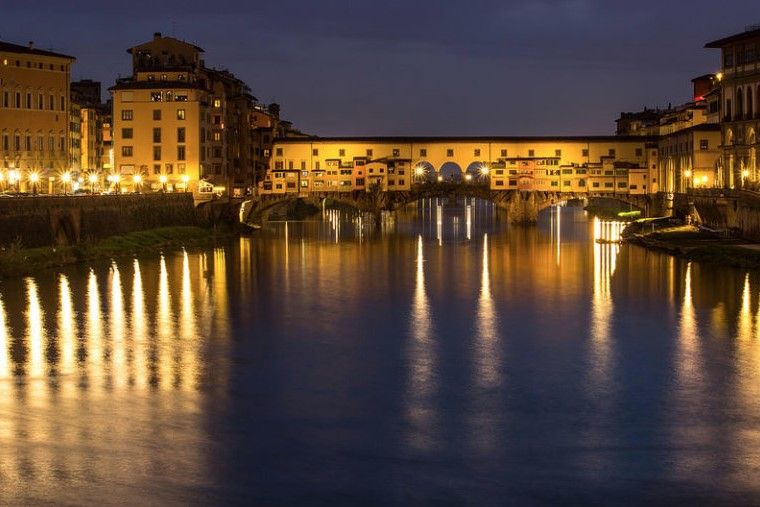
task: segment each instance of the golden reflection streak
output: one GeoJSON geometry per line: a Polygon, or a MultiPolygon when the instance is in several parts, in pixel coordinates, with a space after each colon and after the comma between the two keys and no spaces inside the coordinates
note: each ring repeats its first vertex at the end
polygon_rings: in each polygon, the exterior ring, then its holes
{"type": "Polygon", "coordinates": [[[556,265],[560,267],[561,253],[561,208],[558,204],[556,207],[556,265]]]}
{"type": "Polygon", "coordinates": [[[158,344],[158,352],[155,360],[160,371],[157,373],[156,386],[158,387],[171,388],[172,361],[169,343],[173,335],[173,323],[171,307],[171,298],[165,257],[161,254],[160,261],[160,269],[157,306],[156,319],[156,332],[158,344]]]}
{"type": "Polygon", "coordinates": [[[64,375],[74,373],[76,368],[76,354],[77,334],[76,315],[73,304],[71,289],[68,277],[64,274],[59,274],[59,301],[58,324],[58,337],[60,341],[61,351],[61,359],[59,373],[64,375]]]}
{"type": "MultiPolygon", "coordinates": [[[[472,225],[472,205],[466,204],[465,210],[466,232],[466,239],[469,240],[471,239],[472,225]]],[[[466,202],[466,197],[465,199],[465,204],[466,202]]]]}
{"type": "Polygon", "coordinates": [[[149,369],[146,358],[147,336],[147,321],[145,315],[145,297],[143,289],[140,266],[138,260],[134,258],[133,265],[132,306],[132,317],[131,336],[133,345],[134,357],[133,365],[135,369],[134,376],[131,381],[138,387],[145,387],[149,374],[149,369]]]}
{"type": "Polygon", "coordinates": [[[10,348],[11,336],[8,330],[6,313],[2,295],[0,295],[0,382],[4,379],[10,378],[11,374],[10,367],[10,348]]]}
{"type": "Polygon", "coordinates": [[[616,258],[620,248],[617,242],[620,238],[621,226],[617,223],[602,222],[597,216],[593,218],[593,286],[591,312],[591,339],[592,343],[591,360],[594,384],[598,390],[609,382],[610,342],[610,332],[611,320],[614,310],[611,292],[611,280],[616,268],[616,258]]]}
{"type": "Polygon", "coordinates": [[[743,286],[742,297],[737,329],[739,340],[746,341],[751,339],[753,335],[751,308],[751,295],[749,277],[749,273],[746,272],[743,286]]]}
{"type": "Polygon", "coordinates": [[[112,262],[110,274],[111,278],[110,291],[110,309],[109,326],[111,330],[111,336],[113,343],[113,358],[112,362],[113,366],[113,382],[118,386],[122,386],[128,381],[126,373],[126,346],[125,342],[126,326],[124,311],[124,303],[122,286],[120,272],[116,263],[112,262]]]}
{"type": "Polygon", "coordinates": [[[180,347],[180,362],[179,367],[183,374],[180,378],[180,387],[190,390],[194,389],[198,373],[198,338],[196,328],[196,323],[193,305],[193,297],[189,259],[187,252],[183,251],[181,302],[179,325],[179,332],[181,340],[180,347]]]}
{"type": "Polygon", "coordinates": [[[497,386],[500,381],[499,365],[501,362],[498,345],[499,340],[498,329],[498,318],[494,306],[490,285],[488,235],[484,233],[483,240],[483,253],[480,296],[478,301],[476,345],[476,368],[477,382],[480,387],[489,388],[497,386]]]}
{"type": "Polygon", "coordinates": [[[45,334],[44,325],[44,316],[39,297],[38,286],[36,282],[33,278],[29,277],[25,279],[26,286],[27,300],[26,318],[27,322],[27,337],[30,349],[30,357],[28,377],[33,379],[44,377],[45,371],[44,351],[43,338],[45,334]]]}
{"type": "Polygon", "coordinates": [[[438,198],[436,198],[436,237],[438,241],[439,246],[443,245],[442,244],[443,234],[443,213],[442,204],[438,202],[438,198]]]}
{"type": "Polygon", "coordinates": [[[88,350],[90,381],[92,384],[95,378],[102,380],[103,366],[102,337],[103,331],[103,325],[101,312],[100,299],[97,280],[94,270],[90,269],[88,277],[87,296],[87,332],[89,345],[88,350]]]}
{"type": "Polygon", "coordinates": [[[409,345],[408,364],[410,372],[408,392],[407,415],[411,426],[409,438],[410,444],[417,448],[428,449],[432,447],[435,441],[432,433],[434,426],[435,412],[432,406],[435,383],[434,377],[435,361],[432,337],[433,333],[431,313],[425,287],[423,244],[422,236],[418,235],[415,287],[411,311],[411,323],[412,339],[409,345]]]}

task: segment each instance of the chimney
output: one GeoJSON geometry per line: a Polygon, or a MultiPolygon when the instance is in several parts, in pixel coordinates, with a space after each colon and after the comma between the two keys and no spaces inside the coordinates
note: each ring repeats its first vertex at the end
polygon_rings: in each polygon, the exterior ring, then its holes
{"type": "Polygon", "coordinates": [[[29,41],[28,44],[28,48],[31,49],[29,50],[34,49],[34,43],[33,41],[29,41]]]}
{"type": "Polygon", "coordinates": [[[161,38],[162,36],[161,32],[154,32],[153,36],[154,40],[157,39],[161,38]]]}

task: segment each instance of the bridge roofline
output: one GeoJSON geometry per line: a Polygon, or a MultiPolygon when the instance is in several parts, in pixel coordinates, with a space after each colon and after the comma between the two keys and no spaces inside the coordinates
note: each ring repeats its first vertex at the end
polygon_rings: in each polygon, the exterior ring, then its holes
{"type": "Polygon", "coordinates": [[[444,142],[476,143],[513,142],[616,142],[636,142],[641,143],[654,142],[658,141],[658,136],[633,136],[598,135],[594,136],[495,136],[491,137],[477,136],[349,136],[324,137],[316,136],[292,138],[278,138],[274,140],[274,144],[305,144],[317,142],[350,143],[396,143],[403,144],[416,143],[420,144],[444,142]]]}

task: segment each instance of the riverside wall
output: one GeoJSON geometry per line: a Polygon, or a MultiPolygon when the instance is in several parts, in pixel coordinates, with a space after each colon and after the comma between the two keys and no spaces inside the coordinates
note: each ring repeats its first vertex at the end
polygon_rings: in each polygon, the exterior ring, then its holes
{"type": "Polygon", "coordinates": [[[191,193],[168,193],[162,194],[99,195],[71,196],[25,196],[4,198],[0,199],[0,247],[5,247],[18,242],[24,247],[34,247],[56,245],[72,245],[100,240],[110,236],[159,227],[197,225],[198,219],[191,193]]]}

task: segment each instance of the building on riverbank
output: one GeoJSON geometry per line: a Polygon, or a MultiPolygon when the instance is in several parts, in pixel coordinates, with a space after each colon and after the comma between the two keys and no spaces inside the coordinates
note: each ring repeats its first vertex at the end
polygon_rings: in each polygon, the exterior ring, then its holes
{"type": "Polygon", "coordinates": [[[721,102],[721,130],[722,166],[720,186],[732,188],[744,186],[748,182],[755,184],[760,180],[760,172],[758,166],[758,140],[757,133],[760,128],[760,26],[752,26],[743,32],[706,43],[705,47],[721,50],[721,78],[720,82],[721,102]]]}
{"type": "Polygon", "coordinates": [[[69,170],[71,153],[69,85],[70,81],[70,68],[76,58],[67,55],[36,48],[32,42],[25,46],[0,41],[0,168],[4,177],[0,184],[0,191],[11,189],[22,191],[53,192],[58,191],[60,175],[69,170]]]}

